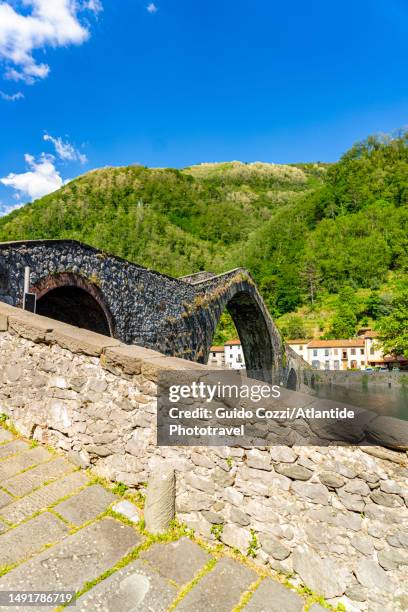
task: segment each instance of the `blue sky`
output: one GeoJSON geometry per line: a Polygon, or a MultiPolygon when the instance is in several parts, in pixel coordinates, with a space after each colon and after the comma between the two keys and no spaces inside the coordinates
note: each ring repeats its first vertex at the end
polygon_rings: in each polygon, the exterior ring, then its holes
{"type": "Polygon", "coordinates": [[[241,160],[283,163],[302,161],[334,161],[356,141],[372,133],[387,132],[408,124],[407,32],[408,10],[405,0],[345,0],[338,2],[294,0],[290,3],[271,0],[154,0],[37,0],[0,0],[0,211],[32,199],[95,167],[141,163],[150,166],[182,166],[207,161],[241,160]]]}

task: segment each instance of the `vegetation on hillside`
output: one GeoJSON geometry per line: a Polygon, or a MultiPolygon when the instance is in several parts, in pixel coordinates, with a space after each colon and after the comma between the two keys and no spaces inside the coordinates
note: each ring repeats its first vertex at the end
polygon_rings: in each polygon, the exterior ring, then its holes
{"type": "Polygon", "coordinates": [[[287,336],[324,335],[328,337],[350,336],[357,326],[391,316],[394,309],[394,285],[407,286],[408,272],[408,132],[394,137],[372,137],[354,146],[335,164],[301,164],[286,166],[259,163],[249,164],[235,162],[194,166],[183,170],[146,168],[139,166],[96,170],[70,182],[60,190],[0,219],[0,240],[44,238],[74,238],[177,277],[206,268],[217,273],[240,266],[248,268],[254,276],[270,310],[287,336]]]}

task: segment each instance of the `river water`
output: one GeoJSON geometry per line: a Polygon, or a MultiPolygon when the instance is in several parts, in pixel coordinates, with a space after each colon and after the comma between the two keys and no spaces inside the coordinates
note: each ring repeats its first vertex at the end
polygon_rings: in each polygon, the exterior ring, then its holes
{"type": "Polygon", "coordinates": [[[392,387],[376,385],[358,386],[350,385],[350,386],[322,384],[319,383],[313,391],[320,398],[333,400],[346,403],[374,411],[381,415],[391,416],[402,419],[408,420],[408,386],[392,387]]]}

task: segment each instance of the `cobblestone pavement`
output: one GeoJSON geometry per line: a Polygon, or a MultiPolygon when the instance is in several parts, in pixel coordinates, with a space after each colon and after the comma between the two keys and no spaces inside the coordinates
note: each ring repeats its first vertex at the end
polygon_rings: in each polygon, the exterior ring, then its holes
{"type": "MultiPolygon", "coordinates": [[[[0,597],[5,597],[4,591],[74,591],[78,596],[75,609],[79,611],[93,611],[114,612],[184,610],[189,612],[246,610],[250,612],[300,612],[305,609],[305,600],[296,593],[251,565],[215,550],[210,552],[182,533],[175,540],[170,536],[161,541],[144,532],[135,506],[119,497],[62,457],[40,446],[34,446],[0,427],[0,597]]],[[[23,605],[11,608],[0,604],[0,610],[31,611],[57,608],[54,604],[49,607],[23,605]]],[[[319,605],[313,604],[311,611],[324,610],[319,605]]]]}

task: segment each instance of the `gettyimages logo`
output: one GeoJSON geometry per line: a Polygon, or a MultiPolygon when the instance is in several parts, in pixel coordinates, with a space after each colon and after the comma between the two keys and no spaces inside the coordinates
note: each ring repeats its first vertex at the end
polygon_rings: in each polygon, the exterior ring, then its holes
{"type": "Polygon", "coordinates": [[[361,411],[357,408],[339,405],[331,401],[317,400],[312,395],[298,394],[277,385],[265,383],[241,377],[238,373],[217,370],[207,372],[190,370],[182,372],[162,372],[158,382],[157,443],[166,446],[179,445],[188,446],[201,445],[260,446],[304,444],[326,444],[333,441],[355,443],[361,428],[361,411]]]}

